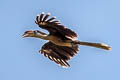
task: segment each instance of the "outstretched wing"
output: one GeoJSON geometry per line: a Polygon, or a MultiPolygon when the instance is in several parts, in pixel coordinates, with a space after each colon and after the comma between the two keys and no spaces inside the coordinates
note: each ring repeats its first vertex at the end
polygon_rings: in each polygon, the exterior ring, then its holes
{"type": "Polygon", "coordinates": [[[60,25],[62,24],[58,21],[53,20],[57,17],[53,17],[49,19],[48,18],[50,15],[50,13],[47,13],[44,17],[44,13],[42,11],[41,15],[37,15],[36,18],[36,19],[35,23],[39,25],[38,26],[49,31],[50,33],[50,34],[54,35],[58,35],[64,37],[72,39],[75,39],[77,36],[77,34],[73,31],[67,28],[63,25],[60,25]]]}
{"type": "Polygon", "coordinates": [[[45,44],[44,44],[41,50],[39,51],[43,54],[45,54],[43,55],[49,58],[49,59],[64,67],[70,67],[69,63],[68,65],[68,60],[70,60],[70,58],[74,56],[76,53],[77,55],[78,47],[77,45],[74,47],[73,48],[69,47],[58,46],[50,42],[49,42],[45,44]]]}

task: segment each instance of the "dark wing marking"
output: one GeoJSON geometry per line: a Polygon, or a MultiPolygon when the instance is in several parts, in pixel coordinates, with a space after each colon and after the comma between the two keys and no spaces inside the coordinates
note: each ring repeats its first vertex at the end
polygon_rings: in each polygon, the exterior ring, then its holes
{"type": "Polygon", "coordinates": [[[50,13],[47,13],[44,18],[44,13],[41,13],[41,15],[37,15],[36,18],[36,19],[35,23],[39,25],[38,26],[49,31],[51,35],[52,34],[60,33],[58,34],[68,38],[73,39],[75,39],[77,36],[77,34],[73,31],[67,28],[63,25],[60,25],[62,24],[58,21],[54,21],[55,18],[56,20],[56,17],[51,17],[49,20],[48,18],[50,15],[50,13]]]}
{"type": "Polygon", "coordinates": [[[77,52],[78,50],[78,46],[77,45],[74,47],[73,48],[69,47],[58,46],[50,42],[47,43],[43,45],[41,51],[40,49],[41,53],[45,54],[43,55],[49,58],[49,59],[64,67],[70,67],[69,63],[68,65],[68,60],[70,60],[70,58],[74,56],[77,52]]]}

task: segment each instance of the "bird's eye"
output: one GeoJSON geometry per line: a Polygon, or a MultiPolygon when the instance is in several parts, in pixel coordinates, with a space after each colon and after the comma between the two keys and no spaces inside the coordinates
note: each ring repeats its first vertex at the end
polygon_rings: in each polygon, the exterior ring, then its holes
{"type": "Polygon", "coordinates": [[[37,31],[34,31],[34,34],[37,34],[37,31]]]}

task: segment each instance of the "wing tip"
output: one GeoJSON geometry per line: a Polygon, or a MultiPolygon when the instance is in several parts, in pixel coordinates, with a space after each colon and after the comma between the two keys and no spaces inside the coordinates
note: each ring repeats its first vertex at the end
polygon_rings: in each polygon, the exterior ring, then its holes
{"type": "Polygon", "coordinates": [[[56,19],[56,16],[54,16],[52,17],[56,19]]]}
{"type": "Polygon", "coordinates": [[[50,11],[49,13],[48,11],[47,15],[51,15],[50,11]]]}
{"type": "Polygon", "coordinates": [[[40,15],[41,14],[37,14],[38,18],[40,15]]]}
{"type": "Polygon", "coordinates": [[[41,14],[45,14],[45,12],[41,12],[41,14]]]}
{"type": "Polygon", "coordinates": [[[60,66],[63,68],[67,69],[71,66],[60,66]]]}

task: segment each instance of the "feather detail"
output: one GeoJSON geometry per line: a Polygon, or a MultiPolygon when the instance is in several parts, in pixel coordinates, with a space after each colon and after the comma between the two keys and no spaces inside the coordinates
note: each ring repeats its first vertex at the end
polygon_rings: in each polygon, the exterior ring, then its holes
{"type": "Polygon", "coordinates": [[[47,20],[50,15],[50,13],[46,13],[48,14],[43,18],[43,22],[45,22],[47,20]]]}
{"type": "Polygon", "coordinates": [[[44,12],[42,12],[40,16],[40,21],[41,23],[44,15],[44,12]]]}
{"type": "Polygon", "coordinates": [[[39,27],[47,30],[50,32],[50,36],[51,34],[54,35],[61,36],[61,38],[75,40],[75,39],[77,36],[77,34],[73,31],[67,28],[58,21],[54,19],[56,19],[56,17],[54,16],[49,19],[48,18],[50,15],[50,13],[47,13],[44,18],[44,12],[42,12],[41,15],[37,15],[36,18],[36,19],[35,23],[38,24],[39,27]],[[57,35],[58,34],[60,35],[57,35]]]}
{"type": "Polygon", "coordinates": [[[47,21],[47,22],[51,22],[52,21],[57,18],[55,17],[57,16],[54,16],[48,20],[47,21]]]}
{"type": "Polygon", "coordinates": [[[74,48],[68,47],[58,46],[50,42],[47,43],[43,45],[41,50],[40,50],[42,54],[45,54],[43,55],[47,57],[52,61],[53,61],[58,64],[62,66],[63,67],[70,67],[69,63],[68,65],[68,60],[70,60],[70,58],[74,56],[76,53],[78,49],[78,47],[72,47],[74,48]]]}

